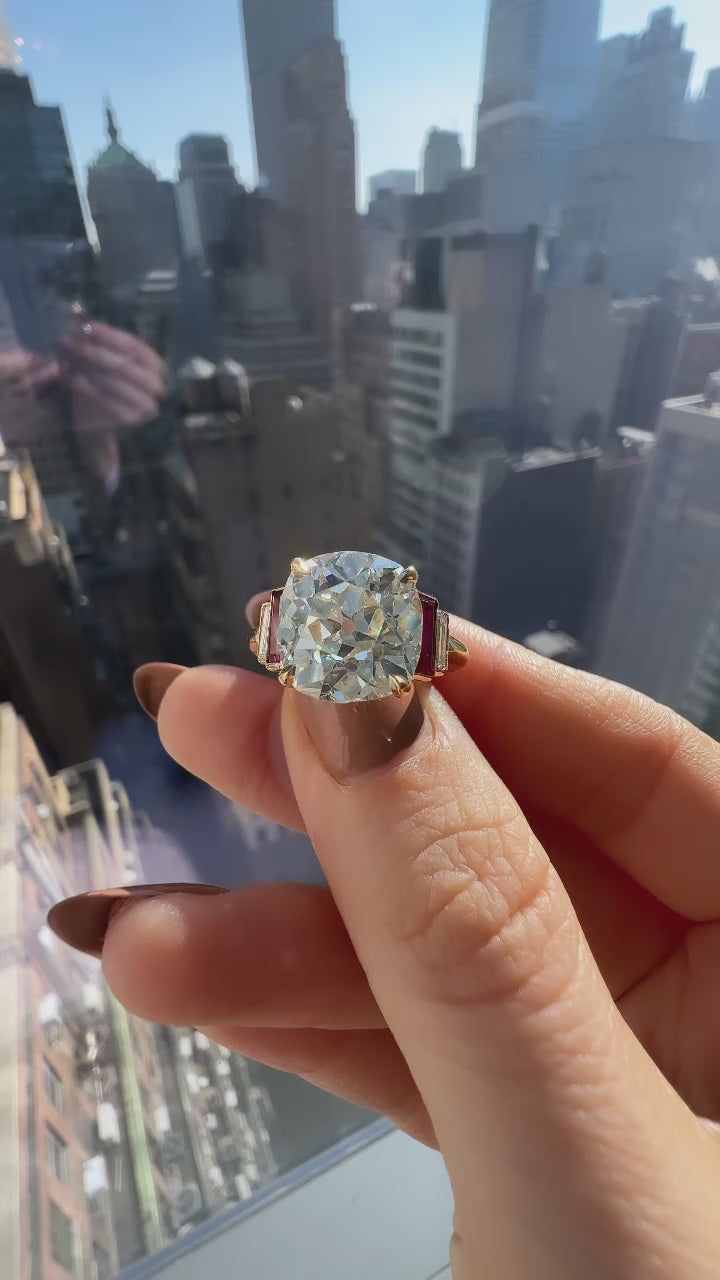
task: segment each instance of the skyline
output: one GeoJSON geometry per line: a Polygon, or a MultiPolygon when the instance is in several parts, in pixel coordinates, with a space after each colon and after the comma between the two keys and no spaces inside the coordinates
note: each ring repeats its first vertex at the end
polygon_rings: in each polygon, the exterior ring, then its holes
{"type": "MultiPolygon", "coordinates": [[[[123,142],[163,177],[175,178],[177,141],[189,132],[219,132],[229,139],[240,179],[254,186],[255,172],[239,0],[216,0],[204,11],[210,20],[199,28],[195,0],[158,0],[150,12],[139,0],[127,0],[123,27],[114,29],[92,0],[75,0],[75,20],[71,25],[50,0],[6,0],[7,18],[22,62],[18,69],[32,76],[38,102],[62,105],[78,175],[84,185],[87,166],[106,144],[102,99],[108,93],[116,112],[123,142]],[[101,66],[109,35],[113,52],[108,67],[101,66]],[[201,90],[195,98],[185,89],[192,76],[201,90]]],[[[348,60],[350,106],[357,124],[359,149],[358,200],[364,206],[368,176],[389,168],[417,168],[425,135],[432,124],[460,131],[466,163],[473,153],[475,115],[482,64],[486,6],[476,0],[448,0],[439,22],[434,0],[395,0],[390,12],[377,0],[338,0],[338,29],[348,60]]],[[[675,7],[677,17],[688,24],[687,46],[697,53],[692,87],[697,92],[709,67],[720,64],[720,17],[707,14],[705,0],[688,0],[675,7]]],[[[642,29],[654,5],[648,0],[606,0],[602,36],[642,29]]]]}

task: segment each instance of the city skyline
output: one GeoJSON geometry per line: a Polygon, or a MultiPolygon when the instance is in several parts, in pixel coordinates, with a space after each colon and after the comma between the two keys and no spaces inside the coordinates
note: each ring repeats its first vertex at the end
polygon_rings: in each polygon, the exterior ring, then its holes
{"type": "MultiPolygon", "coordinates": [[[[125,143],[164,177],[176,176],[176,145],[187,132],[217,132],[228,137],[240,179],[250,186],[254,184],[254,156],[239,0],[214,0],[211,23],[198,30],[191,0],[177,0],[170,15],[130,0],[123,30],[112,30],[112,59],[101,57],[110,31],[103,13],[86,0],[78,0],[73,26],[45,0],[6,0],[7,17],[21,62],[17,68],[33,76],[38,100],[62,104],[78,174],[84,186],[86,168],[104,144],[102,98],[110,94],[125,143]],[[193,74],[202,93],[187,93],[187,77],[193,74]],[[141,97],[134,92],[136,81],[144,85],[141,97]],[[158,50],[161,39],[163,58],[159,66],[158,50]]],[[[374,0],[360,7],[351,0],[338,0],[338,36],[345,45],[348,62],[350,106],[358,125],[358,191],[363,202],[368,176],[387,168],[418,167],[425,133],[432,125],[459,130],[467,156],[472,154],[485,29],[485,7],[470,0],[455,0],[444,9],[442,22],[434,21],[430,0],[398,0],[389,14],[374,0]],[[386,40],[377,41],[381,21],[386,40]]],[[[704,10],[703,0],[689,0],[675,6],[678,19],[687,23],[687,46],[697,54],[691,87],[698,92],[708,68],[720,63],[720,22],[704,10]]],[[[643,28],[653,5],[646,0],[606,0],[601,35],[643,28]]]]}

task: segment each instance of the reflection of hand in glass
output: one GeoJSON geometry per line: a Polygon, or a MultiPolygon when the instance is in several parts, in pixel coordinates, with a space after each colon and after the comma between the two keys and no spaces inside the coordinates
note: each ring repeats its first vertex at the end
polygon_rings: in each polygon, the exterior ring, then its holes
{"type": "MultiPolygon", "coordinates": [[[[144,667],[137,686],[173,757],[236,802],[310,835],[331,885],[328,890],[289,885],[256,885],[212,898],[154,891],[112,915],[102,951],[106,974],[117,996],[142,1017],[201,1028],[230,1047],[388,1115],[414,1136],[443,1150],[456,1200],[453,1276],[542,1277],[716,1277],[720,1144],[700,1117],[719,1122],[720,1024],[716,996],[720,933],[720,746],[663,707],[619,686],[553,664],[455,619],[452,630],[468,644],[471,661],[438,691],[427,688],[412,698],[345,707],[322,703],[243,671],[144,667]]],[[[111,904],[85,899],[73,904],[75,941],[101,950],[111,904]]]]}
{"type": "Polygon", "coordinates": [[[61,376],[72,392],[74,425],[78,431],[96,432],[138,426],[156,418],[166,389],[164,361],[148,344],[136,336],[101,322],[88,320],[61,345],[61,376]]]}

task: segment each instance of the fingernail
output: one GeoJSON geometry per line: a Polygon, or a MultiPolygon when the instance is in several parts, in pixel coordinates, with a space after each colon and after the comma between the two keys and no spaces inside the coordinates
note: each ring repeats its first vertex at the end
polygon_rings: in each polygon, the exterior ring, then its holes
{"type": "Polygon", "coordinates": [[[425,723],[423,704],[424,693],[415,690],[412,695],[401,700],[393,697],[375,701],[345,705],[318,700],[297,692],[293,694],[295,704],[311,740],[326,769],[338,781],[348,780],[390,764],[416,743],[425,723]]]}
{"type": "Polygon", "coordinates": [[[251,628],[255,629],[258,627],[260,619],[260,612],[262,604],[270,600],[271,594],[268,590],[254,595],[247,602],[245,610],[247,620],[251,628]]]}
{"type": "Polygon", "coordinates": [[[112,916],[117,910],[133,900],[150,899],[172,894],[190,894],[200,896],[220,895],[229,891],[217,886],[179,882],[111,888],[93,891],[66,899],[54,905],[48,913],[47,921],[49,926],[59,938],[75,949],[97,957],[101,955],[106,933],[112,916]]]}
{"type": "Polygon", "coordinates": [[[144,665],[137,669],[133,678],[133,685],[136,696],[144,711],[153,719],[157,719],[162,701],[169,687],[187,668],[181,665],[159,662],[152,662],[144,665]]]}

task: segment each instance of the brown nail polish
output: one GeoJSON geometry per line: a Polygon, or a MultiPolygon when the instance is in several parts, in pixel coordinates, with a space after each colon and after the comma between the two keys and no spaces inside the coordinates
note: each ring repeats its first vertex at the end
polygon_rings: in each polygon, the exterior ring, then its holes
{"type": "Polygon", "coordinates": [[[180,665],[161,662],[152,662],[144,665],[137,669],[133,678],[133,685],[136,696],[142,707],[151,718],[156,719],[164,696],[170,686],[187,668],[180,665]]]}
{"type": "Polygon", "coordinates": [[[297,693],[292,694],[299,714],[319,756],[329,773],[339,781],[348,780],[378,768],[386,766],[415,743],[425,723],[423,704],[424,693],[417,691],[402,700],[391,697],[375,701],[343,705],[319,700],[297,693]]]}
{"type": "Polygon", "coordinates": [[[119,887],[93,891],[66,899],[55,904],[48,913],[48,924],[58,937],[76,950],[95,956],[100,957],[111,917],[117,909],[134,900],[151,899],[172,894],[190,894],[198,896],[214,896],[223,894],[229,891],[217,886],[193,883],[170,882],[166,883],[119,887]]]}

